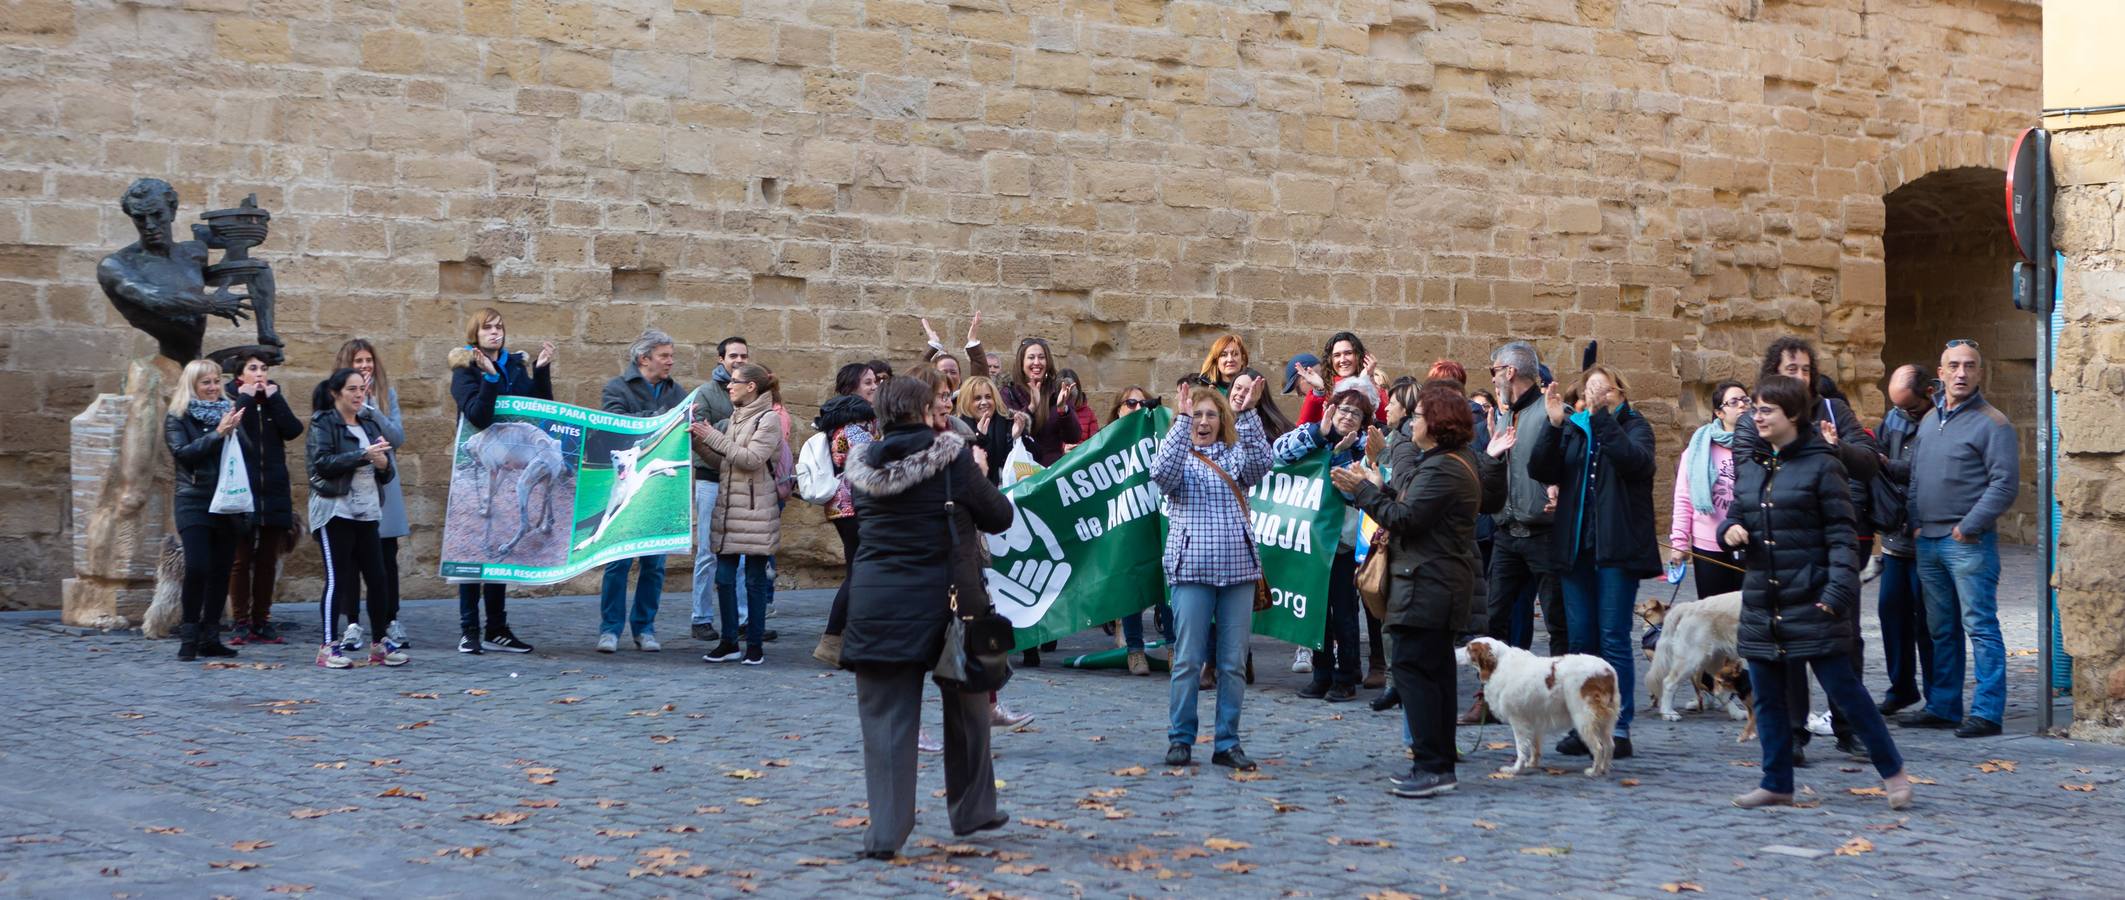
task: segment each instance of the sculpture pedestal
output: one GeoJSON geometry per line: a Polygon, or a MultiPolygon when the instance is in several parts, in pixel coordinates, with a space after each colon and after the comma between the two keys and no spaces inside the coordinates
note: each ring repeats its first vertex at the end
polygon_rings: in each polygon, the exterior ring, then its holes
{"type": "Polygon", "coordinates": [[[160,355],[132,362],[123,394],[102,394],[72,422],[71,469],[71,516],[75,577],[63,581],[62,617],[65,624],[109,629],[124,628],[141,619],[154,596],[163,540],[175,530],[171,510],[173,465],[163,437],[162,425],[171,386],[182,371],[176,363],[160,355]]]}

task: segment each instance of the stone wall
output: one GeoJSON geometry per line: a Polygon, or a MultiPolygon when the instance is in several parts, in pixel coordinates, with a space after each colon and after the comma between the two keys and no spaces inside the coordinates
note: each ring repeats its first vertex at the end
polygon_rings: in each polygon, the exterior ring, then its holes
{"type": "Polygon", "coordinates": [[[2053,371],[2058,407],[2061,461],[2056,490],[2065,516],[2060,540],[2059,607],[2067,651],[2074,656],[2074,737],[2125,742],[2125,615],[2125,571],[2117,562],[2125,556],[2125,423],[2125,237],[2119,233],[2125,226],[2125,125],[2093,129],[2056,131],[2053,140],[2057,185],[2054,240],[2066,259],[2061,276],[2066,324],[2053,371]]]}
{"type": "MultiPolygon", "coordinates": [[[[1355,327],[1396,373],[1451,355],[1479,373],[1488,348],[1505,336],[1529,337],[1560,361],[1591,337],[1628,373],[1668,455],[1704,411],[1690,387],[1752,370],[1757,348],[1780,332],[1815,336],[1864,411],[1880,410],[1886,192],[1942,168],[2003,165],[2006,139],[2038,108],[2038,5],[2018,0],[1515,0],[1478,4],[1400,0],[402,0],[12,0],[0,20],[0,384],[0,606],[50,606],[66,567],[66,423],[149,347],[123,330],[90,278],[95,258],[132,237],[114,201],[130,178],[156,174],[177,183],[189,215],[255,193],[275,215],[272,242],[293,363],[281,379],[301,391],[347,335],[381,339],[415,435],[403,464],[416,521],[438,521],[449,419],[443,358],[468,307],[499,305],[518,340],[558,339],[561,399],[591,402],[630,338],[651,322],[686,340],[679,374],[698,381],[715,338],[744,333],[807,412],[836,363],[919,351],[918,314],[952,334],[979,308],[996,343],[1046,334],[1103,401],[1127,382],[1170,383],[1224,329],[1239,331],[1264,361],[1315,348],[1329,331],[1355,327]]],[[[814,510],[798,510],[784,573],[816,578],[839,556],[814,510]]],[[[435,532],[413,540],[407,572],[434,571],[435,532]]],[[[315,554],[301,553],[284,597],[309,594],[315,554]]]]}

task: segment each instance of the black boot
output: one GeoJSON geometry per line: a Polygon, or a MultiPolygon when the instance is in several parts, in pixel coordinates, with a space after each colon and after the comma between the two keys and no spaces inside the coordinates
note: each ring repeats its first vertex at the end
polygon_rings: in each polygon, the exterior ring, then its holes
{"type": "Polygon", "coordinates": [[[198,654],[198,636],[199,626],[194,623],[184,623],[179,626],[178,634],[180,641],[177,658],[181,661],[192,661],[196,659],[198,654]]]}
{"type": "Polygon", "coordinates": [[[218,620],[210,623],[201,623],[198,627],[197,655],[204,657],[234,657],[239,654],[236,650],[225,645],[220,641],[221,625],[218,620]]]}

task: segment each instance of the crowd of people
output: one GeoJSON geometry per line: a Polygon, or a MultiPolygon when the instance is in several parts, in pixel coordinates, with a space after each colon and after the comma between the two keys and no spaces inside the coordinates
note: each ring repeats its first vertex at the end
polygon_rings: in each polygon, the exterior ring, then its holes
{"type": "MultiPolygon", "coordinates": [[[[1597,655],[1619,676],[1613,756],[1629,758],[1636,701],[1634,595],[1645,580],[1694,576],[1697,595],[1742,594],[1738,644],[1763,750],[1762,783],[1733,801],[1744,808],[1793,802],[1793,767],[1806,764],[1809,671],[1823,689],[1839,751],[1874,763],[1892,806],[1909,804],[1911,787],[1887,724],[1995,736],[2004,717],[2005,655],[1997,615],[1997,525],[2020,481],[2015,430],[1983,397],[1984,361],[1976,341],[1948,341],[1934,371],[1914,362],[1890,375],[1887,416],[1868,429],[1803,339],[1773,341],[1753,382],[1719,381],[1699,400],[1712,414],[1666,459],[1623,371],[1588,357],[1575,377],[1556,376],[1529,342],[1507,341],[1489,355],[1487,383],[1471,385],[1466,366],[1442,359],[1422,375],[1390,379],[1354,332],[1284,361],[1280,393],[1237,335],[1223,335],[1172,389],[1173,420],[1148,468],[1170,520],[1162,565],[1170,593],[1152,612],[1168,647],[1170,725],[1164,763],[1191,763],[1202,690],[1214,691],[1213,764],[1255,769],[1242,743],[1241,708],[1253,671],[1248,622],[1268,597],[1245,494],[1277,463],[1329,453],[1338,529],[1321,651],[1298,650],[1291,668],[1312,675],[1299,696],[1340,704],[1374,688],[1374,709],[1401,707],[1412,769],[1392,779],[1395,794],[1425,798],[1455,788],[1454,727],[1494,721],[1482,691],[1458,716],[1454,648],[1477,635],[1533,650],[1539,609],[1548,655],[1597,655]],[[1880,626],[1889,684],[1876,701],[1862,681],[1860,585],[1869,564],[1880,566],[1880,626]],[[1379,610],[1360,603],[1357,558],[1367,517],[1389,562],[1379,610]],[[1673,464],[1670,530],[1656,532],[1654,476],[1673,464]],[[1966,712],[1965,660],[1976,670],[1966,712]]],[[[953,830],[962,835],[1003,825],[990,774],[989,727],[1024,723],[991,692],[939,679],[946,711],[941,742],[919,726],[923,676],[937,665],[954,618],[987,610],[985,534],[1007,530],[1015,513],[999,489],[1012,454],[1049,466],[1107,424],[1168,403],[1141,384],[1118,390],[1103,421],[1078,376],[1043,338],[1023,338],[1006,358],[981,344],[977,313],[962,348],[947,347],[925,321],[929,352],[899,376],[885,360],[842,366],[813,423],[836,481],[820,503],[844,550],[846,569],[813,657],[855,673],[873,818],[864,853],[890,857],[913,827],[915,753],[943,753],[953,830]]],[[[185,561],[179,659],[234,655],[233,645],[283,642],[270,616],[277,565],[307,529],[324,560],[319,667],[407,663],[410,643],[398,620],[398,542],[410,532],[396,458],[408,438],[377,346],[355,338],[312,392],[308,423],[293,412],[265,357],[188,364],[171,398],[164,428],[177,468],[175,510],[185,561]],[[284,446],[307,432],[308,516],[295,516],[284,446]],[[250,493],[240,512],[224,505],[231,491],[250,493]]],[[[715,345],[716,366],[696,393],[674,380],[675,339],[652,328],[632,344],[601,396],[606,411],[650,417],[691,398],[696,540],[690,624],[710,663],[763,664],[784,513],[796,479],[792,422],[775,375],[737,335],[715,345]]],[[[455,411],[474,430],[490,426],[499,397],[553,398],[554,344],[513,351],[501,313],[479,309],[448,358],[455,411]]],[[[665,558],[651,555],[605,566],[595,649],[654,651],[665,558]]],[[[460,585],[460,653],[531,652],[509,627],[504,585],[460,585]]],[[[1134,676],[1151,672],[1140,613],[1107,625],[1134,676]]],[[[1589,754],[1575,732],[1555,752],[1589,754]]]]}

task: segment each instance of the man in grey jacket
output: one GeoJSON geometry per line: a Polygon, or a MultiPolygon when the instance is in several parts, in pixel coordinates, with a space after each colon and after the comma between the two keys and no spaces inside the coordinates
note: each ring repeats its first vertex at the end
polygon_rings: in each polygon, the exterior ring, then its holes
{"type": "MultiPolygon", "coordinates": [[[[1533,604],[1546,576],[1553,573],[1550,529],[1555,505],[1549,488],[1529,475],[1526,464],[1541,430],[1550,428],[1542,400],[1539,357],[1530,343],[1515,341],[1501,345],[1491,353],[1489,375],[1501,408],[1502,435],[1511,434],[1513,443],[1505,453],[1506,502],[1494,518],[1492,558],[1487,576],[1486,635],[1516,647],[1528,649],[1533,641],[1533,604]]],[[[1460,725],[1478,724],[1489,716],[1480,690],[1473,707],[1459,718],[1460,725]]],[[[1563,652],[1564,644],[1552,637],[1552,654],[1563,652]]],[[[1477,446],[1478,453],[1487,453],[1488,447],[1477,446]]],[[[1561,626],[1563,616],[1557,615],[1554,622],[1561,626]]]]}
{"type": "MultiPolygon", "coordinates": [[[[705,458],[696,447],[694,462],[694,496],[696,533],[691,616],[691,636],[698,641],[717,643],[722,638],[712,619],[718,604],[714,586],[718,560],[711,549],[713,513],[720,488],[720,470],[717,461],[705,458]]],[[[734,411],[727,388],[731,370],[750,361],[749,344],[745,338],[733,335],[720,341],[716,349],[716,365],[709,380],[696,399],[693,414],[695,421],[707,422],[719,429],[726,427],[734,411]]]]}
{"type": "Polygon", "coordinates": [[[1903,723],[1923,727],[1948,727],[1960,712],[1965,648],[1951,627],[1960,618],[1975,662],[1975,681],[1969,713],[1956,730],[1957,737],[1981,737],[2001,734],[2006,692],[2004,644],[1996,612],[2000,566],[1995,522],[2015,500],[2020,481],[2018,437],[2005,415],[1985,401],[1981,391],[1983,363],[1976,341],[1949,340],[1940,361],[1941,404],[1920,421],[1910,467],[1909,518],[1915,529],[1918,564],[1936,663],[1943,671],[1940,683],[1957,685],[1952,705],[1918,714],[1903,723]]]}
{"type": "MultiPolygon", "coordinates": [[[[631,625],[637,648],[650,653],[661,650],[653,629],[665,578],[665,559],[661,555],[615,560],[605,566],[601,590],[601,623],[596,649],[603,653],[615,653],[623,624],[631,625]],[[639,563],[632,617],[628,616],[627,589],[629,573],[639,563]]],[[[630,347],[622,373],[607,382],[602,392],[601,407],[607,412],[631,416],[657,416],[674,408],[686,397],[686,391],[670,377],[675,361],[674,341],[668,334],[653,328],[645,331],[630,347]]]]}

